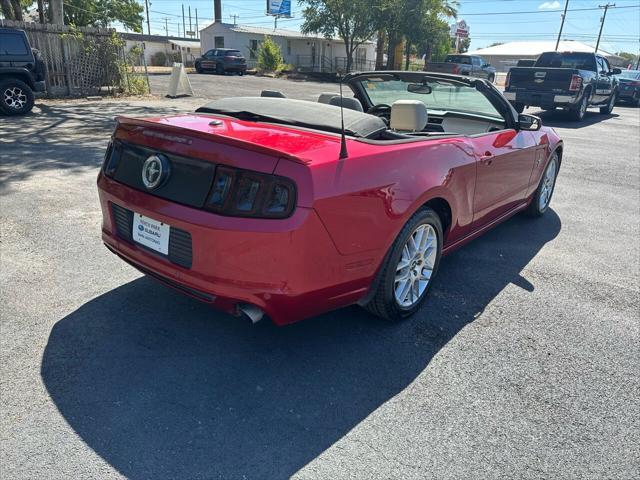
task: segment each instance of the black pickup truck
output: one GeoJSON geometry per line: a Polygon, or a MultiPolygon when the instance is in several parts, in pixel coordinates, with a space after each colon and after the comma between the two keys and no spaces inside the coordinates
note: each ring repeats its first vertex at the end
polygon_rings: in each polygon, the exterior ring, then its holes
{"type": "Polygon", "coordinates": [[[504,95],[519,113],[527,106],[541,107],[546,110],[552,110],[559,107],[568,111],[573,120],[582,120],[589,106],[599,106],[601,114],[609,114],[613,109],[619,93],[618,81],[615,76],[621,72],[618,68],[611,68],[606,58],[587,52],[545,52],[538,57],[533,66],[511,68],[507,76],[504,95]]]}
{"type": "Polygon", "coordinates": [[[38,52],[31,47],[24,31],[10,28],[0,28],[0,112],[9,115],[24,114],[32,110],[34,102],[34,92],[40,92],[45,90],[45,66],[38,52]]]}

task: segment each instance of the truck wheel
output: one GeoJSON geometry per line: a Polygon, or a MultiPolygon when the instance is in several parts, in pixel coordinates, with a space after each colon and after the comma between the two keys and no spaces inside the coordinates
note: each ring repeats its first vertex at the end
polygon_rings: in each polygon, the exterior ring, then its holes
{"type": "Polygon", "coordinates": [[[15,115],[26,114],[33,108],[34,102],[34,96],[30,87],[22,81],[15,79],[0,80],[0,111],[8,115],[15,115]]]}
{"type": "Polygon", "coordinates": [[[617,98],[617,92],[614,92],[611,96],[607,105],[603,107],[600,108],[600,113],[603,114],[609,114],[613,111],[617,98]]]}
{"type": "Polygon", "coordinates": [[[443,237],[441,220],[434,210],[425,207],[417,211],[405,225],[397,237],[378,274],[378,278],[374,284],[375,292],[373,297],[364,307],[375,315],[391,321],[399,321],[417,312],[424,301],[436,275],[441,257],[443,237]]]}
{"type": "Polygon", "coordinates": [[[584,118],[586,113],[588,102],[588,96],[586,92],[582,98],[577,108],[573,109],[569,111],[569,116],[572,120],[577,121],[582,121],[584,118]]]}

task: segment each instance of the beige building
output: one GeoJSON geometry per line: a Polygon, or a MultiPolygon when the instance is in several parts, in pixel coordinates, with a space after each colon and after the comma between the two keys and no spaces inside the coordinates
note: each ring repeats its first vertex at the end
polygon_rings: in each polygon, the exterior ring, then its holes
{"type": "MultiPolygon", "coordinates": [[[[511,67],[516,66],[518,60],[523,59],[529,59],[534,60],[542,53],[556,50],[556,41],[516,41],[468,52],[469,55],[477,55],[482,57],[489,63],[496,68],[498,72],[507,72],[511,67]]],[[[558,51],[590,52],[594,52],[594,47],[577,41],[564,40],[559,42],[558,51]]],[[[624,59],[606,51],[599,49],[597,53],[607,58],[612,65],[620,66],[624,59]]]]}
{"type": "MultiPolygon", "coordinates": [[[[213,23],[200,31],[200,39],[203,52],[216,48],[231,48],[239,50],[246,58],[250,68],[255,66],[257,48],[267,35],[279,45],[285,62],[305,71],[324,72],[333,72],[346,68],[346,54],[344,42],[338,39],[327,39],[320,37],[303,34],[297,31],[220,23],[213,23]]],[[[354,57],[354,64],[351,70],[375,70],[375,43],[368,42],[359,47],[354,57]]]]}
{"type": "Polygon", "coordinates": [[[200,41],[196,40],[176,37],[170,37],[158,35],[149,35],[133,33],[120,33],[120,35],[125,41],[125,48],[128,53],[136,46],[142,48],[144,52],[144,57],[148,66],[153,64],[152,58],[158,52],[163,52],[167,59],[164,65],[171,66],[174,56],[187,66],[192,66],[195,59],[201,55],[200,41]]]}

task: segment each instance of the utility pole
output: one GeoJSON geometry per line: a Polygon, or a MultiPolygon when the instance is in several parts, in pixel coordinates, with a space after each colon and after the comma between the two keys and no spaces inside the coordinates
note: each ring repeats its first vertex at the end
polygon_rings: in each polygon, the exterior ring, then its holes
{"type": "Polygon", "coordinates": [[[182,16],[183,30],[183,34],[185,38],[187,37],[186,32],[186,27],[184,9],[184,4],[182,4],[182,16]]]}
{"type": "Polygon", "coordinates": [[[607,11],[609,7],[615,7],[615,4],[612,4],[608,3],[605,5],[599,5],[599,8],[604,8],[604,13],[602,18],[598,37],[595,49],[595,53],[597,54],[598,49],[606,17],[607,11]]]}
{"type": "Polygon", "coordinates": [[[241,17],[240,16],[236,14],[229,15],[230,18],[233,18],[233,22],[234,26],[237,25],[237,19],[241,17]]]}
{"type": "Polygon", "coordinates": [[[195,14],[196,38],[199,38],[199,26],[198,15],[198,11],[196,7],[195,9],[195,14]]]}
{"type": "Polygon", "coordinates": [[[167,38],[169,36],[168,25],[168,17],[164,17],[165,23],[165,32],[167,38]]]}
{"type": "Polygon", "coordinates": [[[151,35],[150,28],[149,8],[149,1],[147,0],[145,0],[146,12],[146,16],[148,31],[148,35],[151,35]]]}
{"type": "MultiPolygon", "coordinates": [[[[193,30],[192,25],[192,21],[190,5],[189,4],[188,9],[189,23],[190,27],[189,32],[192,32],[193,30]]],[[[192,38],[192,35],[188,35],[191,36],[192,38]]]]}
{"type": "Polygon", "coordinates": [[[567,12],[567,11],[569,0],[566,0],[564,10],[562,17],[560,29],[558,35],[556,44],[555,49],[557,51],[559,46],[559,42],[560,42],[564,24],[567,12]]]}

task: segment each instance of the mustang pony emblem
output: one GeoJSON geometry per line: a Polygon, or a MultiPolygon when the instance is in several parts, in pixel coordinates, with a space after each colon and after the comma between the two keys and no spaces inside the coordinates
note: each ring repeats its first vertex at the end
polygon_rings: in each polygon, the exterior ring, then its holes
{"type": "Polygon", "coordinates": [[[144,163],[142,169],[142,180],[145,187],[149,190],[155,189],[162,184],[167,177],[169,172],[169,165],[168,160],[164,155],[156,154],[158,155],[153,155],[147,158],[144,163]]]}

